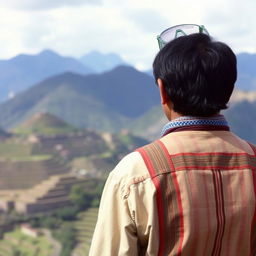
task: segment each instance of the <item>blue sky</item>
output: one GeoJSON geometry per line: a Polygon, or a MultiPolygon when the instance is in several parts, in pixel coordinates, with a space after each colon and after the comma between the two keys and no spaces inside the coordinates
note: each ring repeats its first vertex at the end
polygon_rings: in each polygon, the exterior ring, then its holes
{"type": "Polygon", "coordinates": [[[64,55],[79,57],[92,50],[97,50],[104,53],[115,52],[128,62],[140,69],[149,69],[153,59],[158,50],[156,36],[167,27],[182,23],[191,23],[204,24],[212,36],[216,39],[227,43],[237,52],[256,52],[256,31],[255,27],[256,23],[255,15],[256,7],[256,0],[241,1],[235,0],[220,0],[210,1],[196,0],[192,1],[184,0],[127,0],[123,1],[118,0],[9,0],[0,0],[0,32],[1,48],[0,55],[1,59],[9,58],[20,53],[29,53],[33,54],[47,48],[52,49],[64,55]]]}

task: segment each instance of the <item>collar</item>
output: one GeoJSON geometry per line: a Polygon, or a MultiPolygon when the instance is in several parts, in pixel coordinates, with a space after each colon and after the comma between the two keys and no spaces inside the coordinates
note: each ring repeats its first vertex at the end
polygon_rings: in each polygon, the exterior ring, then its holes
{"type": "Polygon", "coordinates": [[[227,122],[224,116],[222,115],[214,115],[216,116],[206,117],[201,117],[183,116],[173,120],[167,123],[163,128],[160,136],[164,136],[172,132],[182,131],[187,130],[222,130],[229,131],[229,127],[227,122]]]}

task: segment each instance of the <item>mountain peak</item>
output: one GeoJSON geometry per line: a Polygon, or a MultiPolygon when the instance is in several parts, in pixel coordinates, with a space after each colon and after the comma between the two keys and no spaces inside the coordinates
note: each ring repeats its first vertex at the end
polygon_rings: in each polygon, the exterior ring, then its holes
{"type": "Polygon", "coordinates": [[[37,55],[42,56],[48,56],[46,57],[53,56],[59,56],[59,54],[55,52],[54,51],[49,49],[44,49],[46,50],[43,50],[37,55]]]}
{"type": "Polygon", "coordinates": [[[114,68],[119,65],[124,65],[125,63],[120,56],[114,53],[103,53],[96,51],[92,51],[85,55],[80,58],[80,61],[85,65],[90,67],[94,70],[100,73],[103,72],[110,70],[114,68]]]}
{"type": "Polygon", "coordinates": [[[46,135],[55,134],[60,134],[74,132],[78,130],[61,119],[52,114],[45,112],[42,111],[37,113],[30,118],[14,129],[14,132],[21,134],[28,134],[32,133],[41,134],[48,134],[46,135]]]}

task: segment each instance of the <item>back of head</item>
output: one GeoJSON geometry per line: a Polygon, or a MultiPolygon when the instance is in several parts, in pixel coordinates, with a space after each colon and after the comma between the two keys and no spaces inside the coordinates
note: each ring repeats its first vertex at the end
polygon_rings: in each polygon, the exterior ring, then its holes
{"type": "Polygon", "coordinates": [[[227,108],[227,104],[232,93],[237,76],[236,61],[236,57],[232,50],[224,43],[214,41],[206,34],[199,33],[186,36],[182,36],[175,39],[167,44],[159,52],[155,58],[153,65],[153,70],[156,81],[159,77],[163,81],[165,88],[176,112],[183,115],[200,116],[210,116],[219,113],[220,110],[227,108]]]}

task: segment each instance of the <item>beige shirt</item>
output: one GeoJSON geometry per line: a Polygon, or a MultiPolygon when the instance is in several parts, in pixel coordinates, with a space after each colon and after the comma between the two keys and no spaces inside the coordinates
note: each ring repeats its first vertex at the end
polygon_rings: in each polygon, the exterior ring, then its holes
{"type": "MultiPolygon", "coordinates": [[[[169,134],[160,139],[175,163],[175,174],[182,208],[181,217],[177,214],[173,216],[167,216],[165,221],[175,218],[182,219],[182,231],[171,225],[165,236],[166,243],[171,244],[162,255],[183,255],[188,256],[195,255],[199,256],[212,255],[249,256],[251,252],[256,252],[256,228],[252,221],[255,216],[255,185],[252,179],[256,176],[251,167],[251,161],[256,164],[253,150],[248,144],[229,131],[182,131],[169,134]],[[206,166],[192,168],[200,155],[200,161],[206,166]],[[193,162],[188,169],[184,168],[186,161],[193,162]],[[214,166],[222,165],[220,169],[215,170],[214,166]],[[221,164],[226,156],[225,167],[221,164]],[[174,241],[169,240],[174,237],[174,241]]],[[[157,206],[156,196],[157,192],[145,162],[139,152],[133,152],[123,158],[109,176],[104,189],[101,201],[98,218],[89,255],[93,256],[140,255],[157,256],[159,251],[159,210],[157,206]]],[[[172,208],[177,191],[164,191],[168,205],[172,208]]],[[[167,172],[160,177],[171,179],[174,172],[167,172]]]]}

